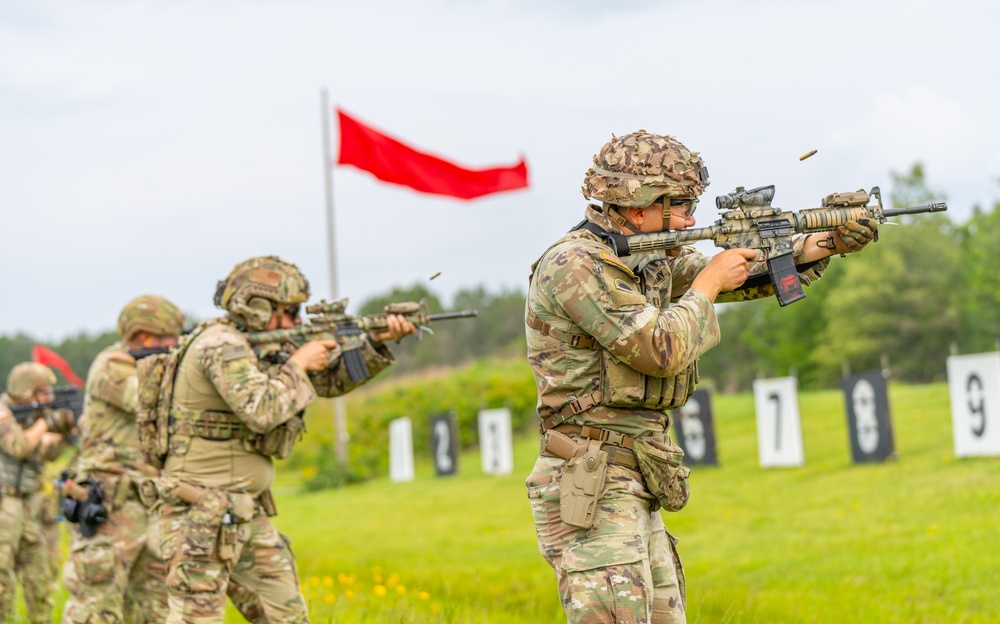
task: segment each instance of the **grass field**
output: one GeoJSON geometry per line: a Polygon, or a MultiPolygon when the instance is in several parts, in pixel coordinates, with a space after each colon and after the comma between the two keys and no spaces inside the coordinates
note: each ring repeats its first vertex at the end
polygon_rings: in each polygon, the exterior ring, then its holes
{"type": "MultiPolygon", "coordinates": [[[[1000,458],[955,459],[946,385],[890,385],[890,393],[898,461],[879,465],[851,465],[842,396],[838,390],[799,394],[807,464],[799,469],[759,469],[752,397],[748,394],[713,397],[721,466],[693,471],[691,502],[683,512],[664,515],[669,529],[680,538],[688,579],[688,622],[765,623],[856,622],[888,623],[1000,622],[1000,556],[995,536],[1000,510],[1000,458]]],[[[554,575],[538,554],[523,482],[537,454],[537,439],[530,435],[515,445],[515,473],[506,477],[482,476],[477,454],[463,455],[458,476],[436,479],[428,462],[418,465],[415,482],[398,484],[380,480],[336,490],[305,494],[295,485],[300,476],[286,470],[279,480],[277,527],[291,537],[313,622],[372,623],[541,623],[565,621],[556,598],[554,575]]],[[[226,622],[244,621],[231,607],[226,622]]]]}
{"type": "MultiPolygon", "coordinates": [[[[807,465],[799,469],[759,469],[751,395],[714,397],[721,466],[694,470],[691,502],[683,512],[664,515],[670,530],[680,537],[688,578],[689,622],[1000,622],[1000,590],[996,582],[1000,561],[995,536],[1000,499],[1000,459],[955,459],[946,385],[912,386],[893,384],[890,389],[898,462],[854,467],[850,462],[842,396],[837,390],[799,394],[807,465]]],[[[553,574],[538,555],[523,483],[538,451],[535,438],[517,443],[514,474],[507,477],[483,477],[476,454],[463,456],[459,476],[436,480],[429,465],[418,466],[417,481],[397,485],[383,480],[339,490],[300,495],[287,484],[279,494],[281,513],[274,523],[292,538],[314,622],[562,622],[553,574]]],[[[227,621],[242,621],[235,613],[227,621]]]]}

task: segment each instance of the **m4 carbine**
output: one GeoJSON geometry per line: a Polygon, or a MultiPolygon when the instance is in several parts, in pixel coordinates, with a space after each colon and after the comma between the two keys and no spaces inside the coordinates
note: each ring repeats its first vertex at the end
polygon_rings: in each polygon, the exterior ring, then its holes
{"type": "Polygon", "coordinates": [[[74,425],[78,423],[83,412],[84,402],[84,394],[82,390],[73,386],[60,386],[53,390],[54,400],[45,404],[35,403],[8,406],[10,410],[19,424],[24,428],[30,427],[40,418],[44,418],[47,412],[62,409],[72,411],[74,425]]]}
{"type": "Polygon", "coordinates": [[[723,249],[742,248],[760,250],[768,263],[768,270],[780,305],[787,305],[805,297],[793,259],[792,235],[827,232],[852,221],[872,220],[883,224],[890,216],[947,211],[946,202],[939,202],[894,209],[884,209],[879,187],[873,187],[870,192],[860,191],[830,194],[821,202],[821,207],[789,212],[770,205],[776,189],[773,185],[746,190],[742,186],[726,195],[716,197],[717,208],[723,211],[714,225],[702,228],[635,235],[607,233],[605,239],[619,257],[651,251],[674,249],[701,240],[710,240],[723,249]],[[877,201],[870,205],[872,197],[877,201]]]}
{"type": "Polygon", "coordinates": [[[434,333],[427,326],[430,322],[478,316],[476,310],[468,310],[446,313],[430,314],[427,301],[393,303],[386,306],[383,313],[364,316],[351,316],[346,313],[348,298],[330,302],[323,300],[304,309],[311,316],[306,322],[292,329],[280,329],[249,333],[247,338],[260,357],[274,361],[283,361],[289,354],[281,350],[282,344],[293,343],[300,346],[308,341],[335,339],[339,344],[350,379],[355,383],[365,380],[371,376],[360,350],[364,343],[364,334],[370,332],[382,332],[388,329],[387,315],[400,315],[418,327],[418,340],[422,332],[434,333]]]}

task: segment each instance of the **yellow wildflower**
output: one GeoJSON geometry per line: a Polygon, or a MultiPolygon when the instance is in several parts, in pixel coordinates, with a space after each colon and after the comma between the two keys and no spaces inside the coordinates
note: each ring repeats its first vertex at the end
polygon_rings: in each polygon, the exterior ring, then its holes
{"type": "Polygon", "coordinates": [[[376,585],[373,591],[376,596],[385,596],[387,593],[387,588],[383,585],[376,585]]]}

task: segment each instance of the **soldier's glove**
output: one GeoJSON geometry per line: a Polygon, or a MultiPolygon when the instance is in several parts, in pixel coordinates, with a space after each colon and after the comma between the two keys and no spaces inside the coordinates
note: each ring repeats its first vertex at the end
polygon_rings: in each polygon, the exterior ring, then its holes
{"type": "Polygon", "coordinates": [[[61,434],[65,435],[71,433],[75,426],[75,419],[72,410],[64,408],[46,410],[43,417],[50,432],[61,434]]]}
{"type": "Polygon", "coordinates": [[[859,251],[863,248],[870,242],[878,239],[877,230],[878,225],[877,221],[869,219],[860,219],[857,221],[849,221],[844,225],[837,228],[841,239],[852,253],[859,251]]]}

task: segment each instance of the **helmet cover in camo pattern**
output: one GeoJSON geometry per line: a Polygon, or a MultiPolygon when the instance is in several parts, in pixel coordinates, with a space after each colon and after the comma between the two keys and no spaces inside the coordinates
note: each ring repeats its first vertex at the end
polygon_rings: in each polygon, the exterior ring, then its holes
{"type": "Polygon", "coordinates": [[[594,156],[594,164],[586,173],[582,191],[585,197],[624,207],[645,207],[664,196],[671,198],[687,198],[700,196],[709,184],[707,168],[697,152],[692,152],[672,136],[652,134],[642,130],[619,137],[612,135],[612,140],[604,145],[599,154],[594,156]]]}
{"type": "Polygon", "coordinates": [[[226,311],[235,322],[251,330],[258,331],[264,328],[270,318],[273,304],[298,304],[306,302],[310,295],[309,283],[296,266],[276,256],[261,256],[249,259],[236,265],[227,278],[218,283],[215,298],[215,304],[226,311]]]}
{"type": "Polygon", "coordinates": [[[38,389],[51,388],[56,384],[56,377],[52,370],[46,366],[35,362],[22,362],[13,367],[8,376],[6,392],[13,401],[29,401],[38,389]]]}
{"type": "Polygon", "coordinates": [[[141,331],[160,336],[176,336],[181,333],[184,322],[184,315],[174,304],[162,296],[150,294],[145,294],[137,297],[126,304],[119,316],[117,326],[118,333],[126,340],[130,340],[141,331]]]}

